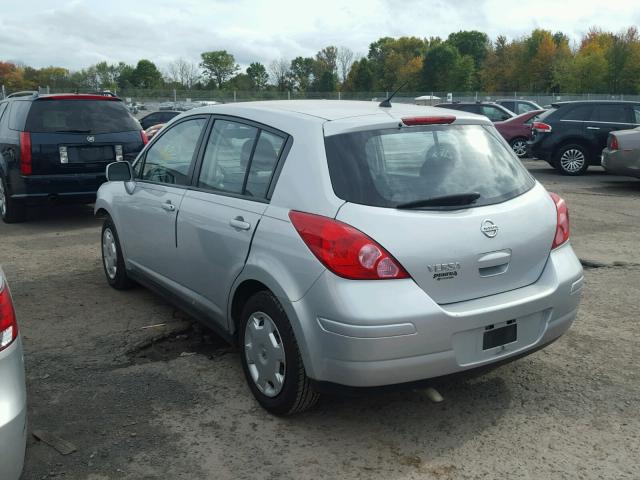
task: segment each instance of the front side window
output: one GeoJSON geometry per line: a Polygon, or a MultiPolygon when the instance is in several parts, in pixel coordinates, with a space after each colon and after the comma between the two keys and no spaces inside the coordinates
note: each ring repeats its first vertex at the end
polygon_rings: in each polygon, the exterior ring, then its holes
{"type": "Polygon", "coordinates": [[[202,117],[184,121],[170,128],[151,146],[147,152],[140,179],[148,181],[174,185],[186,185],[189,181],[189,173],[199,139],[207,120],[202,117]]]}
{"type": "Polygon", "coordinates": [[[339,198],[349,202],[373,206],[393,208],[402,204],[451,195],[477,193],[481,196],[470,206],[478,206],[501,202],[519,195],[532,187],[535,182],[517,159],[488,128],[480,125],[438,126],[412,127],[408,129],[385,129],[343,134],[326,137],[325,143],[330,174],[334,191],[339,198]]]}
{"type": "Polygon", "coordinates": [[[620,123],[624,123],[628,122],[626,107],[623,105],[602,105],[594,108],[592,116],[592,120],[597,122],[620,123]]]}

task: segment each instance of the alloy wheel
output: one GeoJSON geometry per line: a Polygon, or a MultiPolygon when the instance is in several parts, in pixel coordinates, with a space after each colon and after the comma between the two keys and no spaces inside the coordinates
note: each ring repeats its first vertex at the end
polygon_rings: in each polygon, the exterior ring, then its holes
{"type": "Polygon", "coordinates": [[[112,231],[107,227],[103,232],[102,245],[103,259],[106,273],[111,280],[115,279],[117,272],[117,248],[115,239],[112,231]]]}
{"type": "Polygon", "coordinates": [[[267,397],[275,397],[280,393],[284,385],[286,368],[286,357],[282,338],[275,323],[270,316],[263,312],[255,312],[250,316],[245,329],[244,337],[245,355],[249,372],[258,390],[267,397]]]}
{"type": "Polygon", "coordinates": [[[527,150],[527,146],[526,141],[522,140],[517,140],[512,144],[512,148],[515,154],[520,158],[526,156],[527,150]]]}
{"type": "Polygon", "coordinates": [[[560,164],[562,169],[567,172],[571,173],[575,173],[580,171],[584,167],[585,161],[585,156],[583,152],[578,149],[573,148],[565,151],[562,155],[560,159],[560,164]]]}

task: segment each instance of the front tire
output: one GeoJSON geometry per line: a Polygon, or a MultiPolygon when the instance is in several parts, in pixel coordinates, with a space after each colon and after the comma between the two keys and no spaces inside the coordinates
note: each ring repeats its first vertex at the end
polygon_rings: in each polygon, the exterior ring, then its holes
{"type": "Polygon", "coordinates": [[[268,411],[276,415],[288,415],[301,412],[315,406],[320,396],[314,391],[305,370],[292,327],[280,303],[271,292],[261,291],[252,296],[245,305],[242,312],[239,333],[239,340],[241,344],[243,368],[248,385],[259,404],[268,411]]]}
{"type": "Polygon", "coordinates": [[[107,281],[111,287],[121,290],[129,288],[133,285],[127,274],[117,231],[110,216],[107,216],[103,224],[102,231],[101,240],[103,267],[107,281]]]}
{"type": "Polygon", "coordinates": [[[573,176],[581,175],[585,173],[589,165],[589,152],[585,147],[579,144],[569,144],[560,148],[556,154],[554,160],[554,167],[564,175],[573,176]]]}
{"type": "Polygon", "coordinates": [[[16,223],[24,221],[26,217],[26,207],[21,203],[11,198],[5,179],[0,176],[0,216],[5,223],[16,223]]]}
{"type": "Polygon", "coordinates": [[[527,140],[522,137],[518,137],[511,140],[510,145],[515,154],[521,159],[527,157],[527,140]]]}

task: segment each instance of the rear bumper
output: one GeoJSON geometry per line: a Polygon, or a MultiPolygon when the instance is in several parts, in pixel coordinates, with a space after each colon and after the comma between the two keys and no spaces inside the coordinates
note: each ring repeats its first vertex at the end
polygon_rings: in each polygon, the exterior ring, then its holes
{"type": "Polygon", "coordinates": [[[22,471],[25,451],[27,428],[27,412],[25,380],[21,341],[19,339],[6,350],[0,353],[0,400],[0,480],[18,480],[22,471]]]}
{"type": "Polygon", "coordinates": [[[508,292],[468,301],[445,305],[437,305],[411,280],[376,282],[357,282],[345,280],[325,272],[303,298],[286,306],[300,344],[308,376],[317,381],[355,387],[372,387],[412,382],[485,366],[527,353],[558,338],[569,328],[576,316],[583,282],[582,266],[568,244],[553,251],[541,276],[535,284],[508,292]],[[517,320],[518,340],[503,346],[483,351],[482,340],[485,327],[491,325],[500,326],[510,320],[517,320]]]}
{"type": "Polygon", "coordinates": [[[640,152],[636,150],[627,151],[621,150],[612,151],[607,148],[605,148],[602,153],[602,159],[601,163],[604,169],[609,173],[640,178],[640,152]]]}
{"type": "Polygon", "coordinates": [[[106,178],[104,172],[99,173],[70,174],[58,175],[41,175],[21,176],[11,186],[11,197],[15,200],[32,203],[43,201],[53,198],[63,199],[80,202],[91,202],[95,200],[97,191],[101,184],[105,182],[106,178]]]}

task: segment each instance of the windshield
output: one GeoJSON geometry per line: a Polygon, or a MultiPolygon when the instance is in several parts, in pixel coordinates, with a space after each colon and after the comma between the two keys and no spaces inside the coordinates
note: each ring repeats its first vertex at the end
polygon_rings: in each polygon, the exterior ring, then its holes
{"type": "Polygon", "coordinates": [[[41,133],[89,133],[93,134],[122,132],[126,131],[141,130],[140,124],[130,114],[121,101],[103,100],[86,100],[75,99],[71,100],[45,100],[33,102],[26,121],[26,131],[41,133]]]}
{"type": "Polygon", "coordinates": [[[520,162],[493,132],[491,128],[478,125],[447,125],[377,130],[336,135],[325,138],[325,142],[331,181],[336,195],[344,200],[355,203],[390,208],[409,203],[440,197],[476,193],[481,195],[468,207],[497,203],[517,196],[531,188],[535,182],[520,162]]]}

